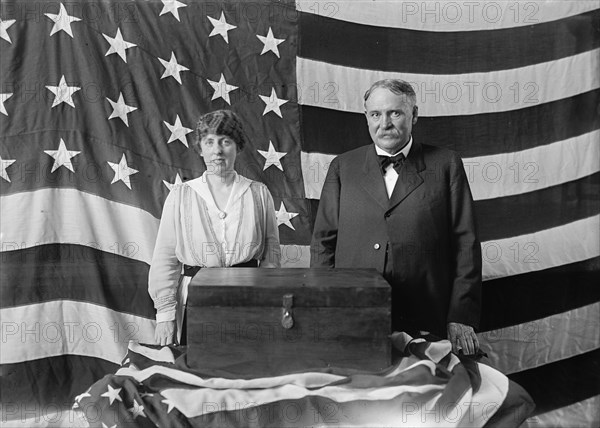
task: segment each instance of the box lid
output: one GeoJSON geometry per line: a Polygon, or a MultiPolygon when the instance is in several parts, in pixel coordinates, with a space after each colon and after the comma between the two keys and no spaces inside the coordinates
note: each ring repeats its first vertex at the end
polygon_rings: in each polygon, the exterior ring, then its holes
{"type": "Polygon", "coordinates": [[[199,271],[191,281],[188,293],[188,306],[252,306],[281,307],[283,294],[293,294],[293,307],[389,307],[391,303],[391,288],[387,281],[374,269],[316,269],[294,268],[266,269],[256,268],[206,268],[199,271]]]}

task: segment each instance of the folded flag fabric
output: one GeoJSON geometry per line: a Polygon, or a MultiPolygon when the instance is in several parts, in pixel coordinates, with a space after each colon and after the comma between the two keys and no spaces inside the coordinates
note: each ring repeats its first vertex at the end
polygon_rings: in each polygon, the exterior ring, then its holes
{"type": "Polygon", "coordinates": [[[122,366],[115,374],[107,375],[78,396],[73,407],[84,416],[91,427],[117,427],[128,426],[151,427],[295,427],[318,426],[371,427],[416,426],[479,427],[497,423],[497,415],[506,413],[505,401],[512,401],[511,425],[518,426],[534,407],[525,392],[515,401],[508,378],[489,366],[452,355],[449,341],[429,342],[421,339],[415,340],[403,333],[395,333],[394,347],[403,346],[402,357],[385,371],[371,372],[334,368],[318,371],[255,379],[231,379],[207,377],[187,366],[185,352],[167,347],[158,348],[131,342],[122,366]]]}

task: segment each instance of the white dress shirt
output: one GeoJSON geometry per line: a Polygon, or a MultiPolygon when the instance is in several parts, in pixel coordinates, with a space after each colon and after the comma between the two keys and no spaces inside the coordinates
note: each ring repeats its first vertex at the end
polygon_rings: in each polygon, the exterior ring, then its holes
{"type": "MultiPolygon", "coordinates": [[[[397,181],[399,176],[392,164],[387,166],[384,176],[384,179],[388,196],[389,199],[392,194],[397,181]]],[[[391,157],[401,153],[407,158],[413,142],[411,135],[408,143],[401,150],[396,153],[392,155],[386,152],[382,149],[375,145],[377,155],[391,157]]]]}

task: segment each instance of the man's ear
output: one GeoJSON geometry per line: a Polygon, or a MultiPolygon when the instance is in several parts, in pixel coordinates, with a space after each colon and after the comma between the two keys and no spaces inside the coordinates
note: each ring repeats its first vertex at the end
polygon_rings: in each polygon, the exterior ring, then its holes
{"type": "Polygon", "coordinates": [[[418,118],[418,106],[415,105],[413,108],[413,114],[412,123],[414,126],[417,122],[418,118]]]}

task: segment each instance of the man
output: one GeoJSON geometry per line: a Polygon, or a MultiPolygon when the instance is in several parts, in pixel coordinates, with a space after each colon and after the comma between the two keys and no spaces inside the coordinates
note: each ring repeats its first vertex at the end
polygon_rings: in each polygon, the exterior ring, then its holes
{"type": "Polygon", "coordinates": [[[370,134],[374,143],[337,156],[331,163],[322,192],[311,245],[311,267],[376,268],[392,285],[392,328],[415,334],[431,333],[450,339],[455,353],[462,349],[465,354],[474,354],[479,346],[474,330],[479,324],[481,293],[481,250],[476,231],[472,198],[461,159],[455,152],[413,141],[411,132],[418,119],[417,96],[409,83],[399,80],[384,80],[374,83],[364,96],[365,113],[370,134]]]}

